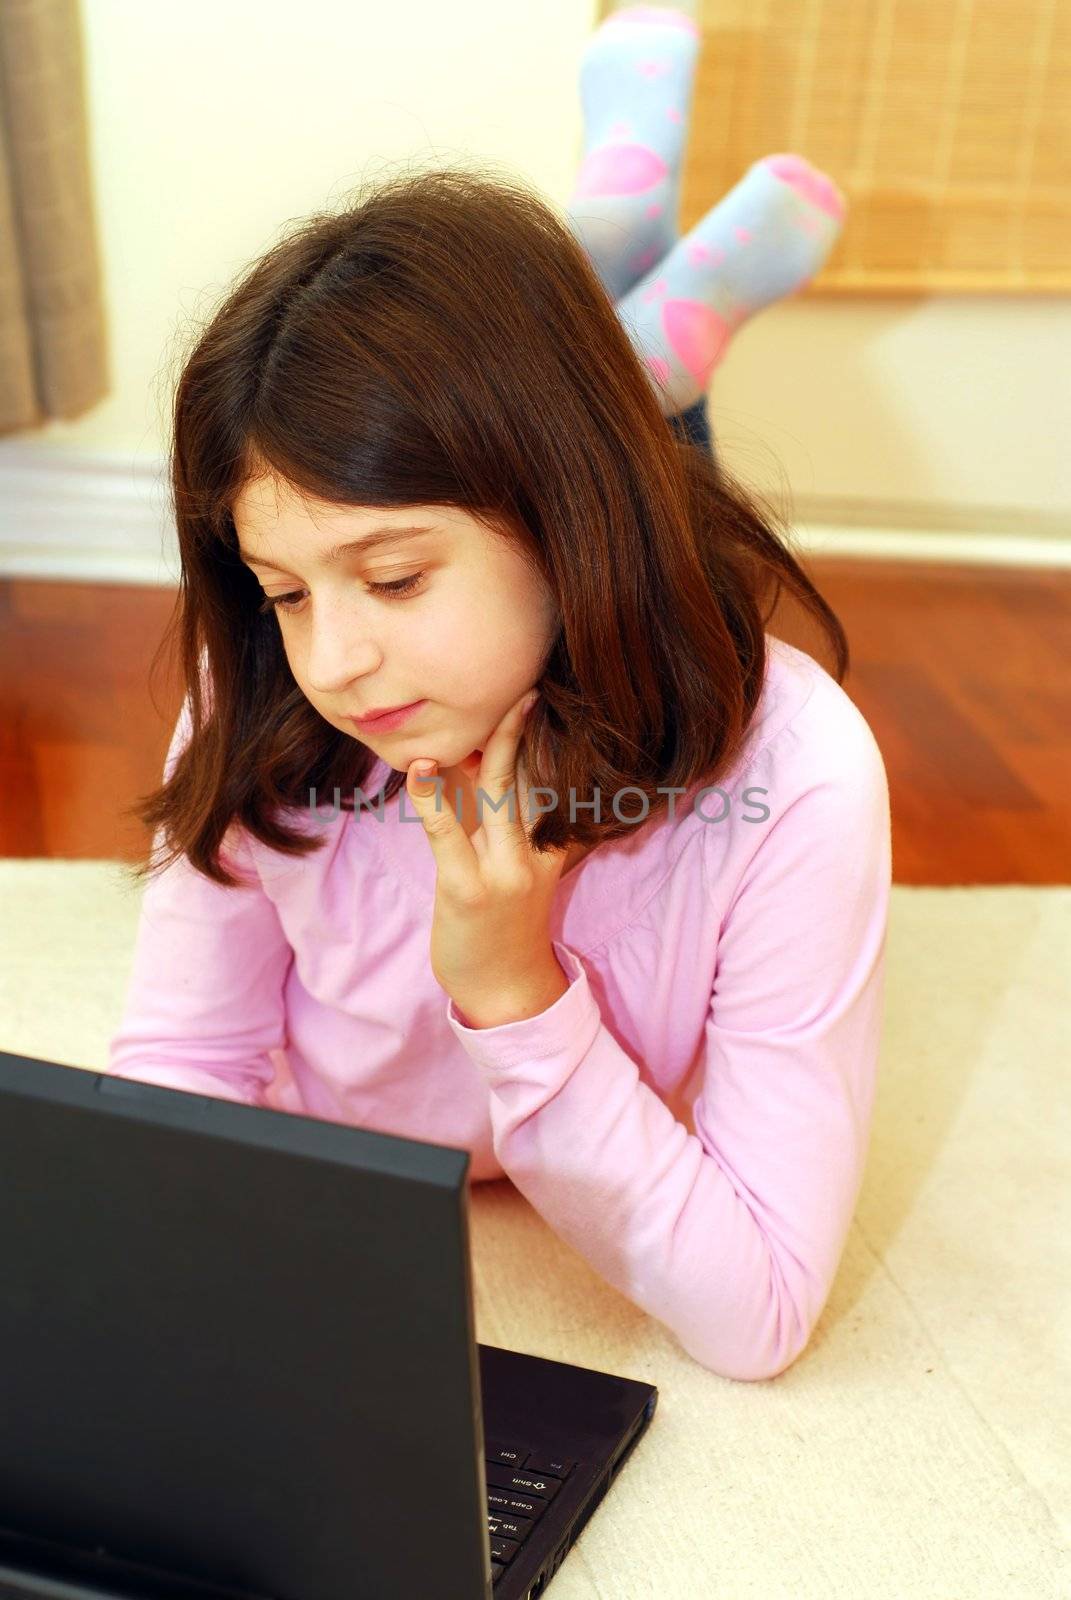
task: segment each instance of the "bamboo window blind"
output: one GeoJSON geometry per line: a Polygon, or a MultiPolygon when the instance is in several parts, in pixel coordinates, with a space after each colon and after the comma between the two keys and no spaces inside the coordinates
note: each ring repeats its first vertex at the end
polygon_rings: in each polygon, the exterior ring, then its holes
{"type": "MultiPolygon", "coordinates": [[[[695,0],[690,7],[702,31],[681,189],[680,231],[685,232],[766,153],[797,152],[833,178],[850,203],[845,225],[824,266],[803,294],[909,291],[1055,293],[1071,291],[1071,0],[695,0]]],[[[621,7],[601,0],[600,18],[621,7]]]]}

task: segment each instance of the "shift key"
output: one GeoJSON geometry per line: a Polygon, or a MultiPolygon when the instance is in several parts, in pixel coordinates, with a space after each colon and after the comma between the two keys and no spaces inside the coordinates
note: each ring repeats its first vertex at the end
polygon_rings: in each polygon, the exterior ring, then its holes
{"type": "Polygon", "coordinates": [[[535,1496],[545,1501],[551,1501],[562,1486],[561,1481],[553,1477],[526,1473],[523,1469],[515,1470],[488,1461],[485,1465],[486,1485],[502,1489],[510,1489],[535,1496]]]}

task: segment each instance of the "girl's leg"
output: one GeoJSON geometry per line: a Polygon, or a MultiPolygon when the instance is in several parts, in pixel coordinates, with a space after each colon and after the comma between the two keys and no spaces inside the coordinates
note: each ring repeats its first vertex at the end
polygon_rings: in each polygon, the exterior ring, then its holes
{"type": "Polygon", "coordinates": [[[615,301],[676,244],[680,167],[686,139],[700,35],[689,5],[668,8],[640,4],[618,9],[602,22],[586,45],[581,64],[580,83],[585,149],[568,210],[572,229],[592,261],[611,299],[615,301]]]}
{"type": "Polygon", "coordinates": [[[754,162],[740,182],[677,243],[667,256],[617,302],[617,313],[654,382],[664,415],[682,414],[707,388],[737,329],[762,308],[803,288],[820,269],[841,231],[847,201],[830,179],[795,153],[771,155],[754,162]]]}

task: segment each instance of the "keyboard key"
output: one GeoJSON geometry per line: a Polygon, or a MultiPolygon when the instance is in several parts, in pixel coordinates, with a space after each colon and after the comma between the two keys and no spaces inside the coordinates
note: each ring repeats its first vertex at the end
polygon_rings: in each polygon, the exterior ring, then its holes
{"type": "Polygon", "coordinates": [[[531,1520],[538,1518],[546,1508],[548,1502],[527,1496],[508,1493],[500,1489],[488,1486],[487,1497],[489,1513],[498,1514],[504,1513],[518,1514],[531,1520]]]}
{"type": "Polygon", "coordinates": [[[534,1523],[532,1518],[498,1514],[488,1511],[488,1524],[489,1534],[522,1542],[527,1536],[534,1523]]]}
{"type": "Polygon", "coordinates": [[[570,1475],[576,1464],[573,1460],[535,1452],[531,1452],[523,1463],[518,1463],[526,1472],[542,1475],[548,1475],[564,1480],[570,1475]]]}
{"type": "Polygon", "coordinates": [[[517,1541],[502,1539],[491,1536],[490,1541],[490,1553],[493,1559],[499,1561],[504,1564],[509,1562],[520,1546],[517,1541]]]}
{"type": "Polygon", "coordinates": [[[498,1582],[501,1577],[508,1569],[505,1565],[492,1560],[491,1562],[492,1578],[493,1584],[498,1582]]]}
{"type": "Polygon", "coordinates": [[[562,1486],[561,1480],[545,1475],[530,1474],[526,1471],[512,1471],[507,1467],[492,1462],[485,1465],[485,1477],[487,1486],[516,1491],[539,1498],[546,1502],[551,1501],[562,1486]]]}
{"type": "Polygon", "coordinates": [[[526,1447],[507,1444],[500,1441],[485,1440],[485,1459],[519,1468],[525,1465],[529,1452],[526,1447]]]}

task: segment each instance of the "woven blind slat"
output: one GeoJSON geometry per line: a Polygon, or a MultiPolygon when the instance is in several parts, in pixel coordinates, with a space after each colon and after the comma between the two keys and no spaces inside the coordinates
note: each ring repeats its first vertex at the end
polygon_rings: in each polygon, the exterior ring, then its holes
{"type": "MultiPolygon", "coordinates": [[[[696,14],[703,34],[681,190],[681,232],[685,232],[765,154],[796,151],[831,176],[848,197],[850,208],[844,231],[805,294],[878,291],[1071,292],[1071,0],[702,0],[696,14]]],[[[617,8],[603,0],[601,16],[617,8]]]]}

